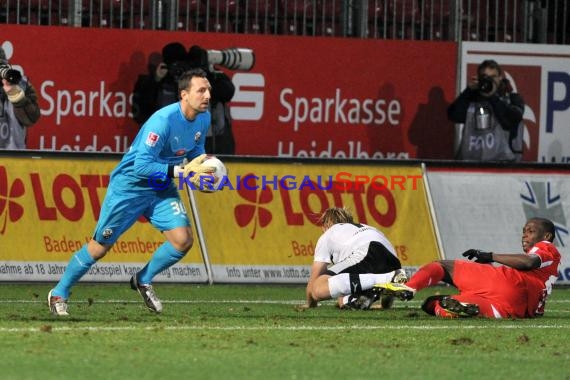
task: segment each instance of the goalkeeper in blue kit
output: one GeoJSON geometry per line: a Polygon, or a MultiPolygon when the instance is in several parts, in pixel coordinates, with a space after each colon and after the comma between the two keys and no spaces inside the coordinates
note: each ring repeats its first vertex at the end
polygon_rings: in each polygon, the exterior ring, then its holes
{"type": "Polygon", "coordinates": [[[154,253],[149,262],[130,279],[130,286],[140,293],[148,309],[159,314],[162,310],[162,305],[151,284],[156,275],[180,261],[193,245],[193,238],[189,220],[175,184],[169,179],[182,175],[198,188],[214,169],[200,164],[206,159],[204,143],[212,119],[208,110],[211,94],[211,87],[202,69],[193,69],[182,74],[178,82],[179,102],[166,106],[154,113],[142,127],[128,151],[111,174],[110,181],[95,231],[92,239],[72,256],[61,279],[48,295],[49,310],[56,316],[68,316],[68,301],[71,288],[99,259],[103,258],[120,236],[143,215],[153,226],[162,232],[166,240],[154,253]]]}

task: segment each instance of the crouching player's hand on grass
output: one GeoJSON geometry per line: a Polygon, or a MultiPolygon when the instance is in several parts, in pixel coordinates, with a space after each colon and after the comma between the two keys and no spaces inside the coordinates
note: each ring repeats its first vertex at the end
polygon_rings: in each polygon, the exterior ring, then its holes
{"type": "Polygon", "coordinates": [[[307,309],[317,307],[318,305],[318,303],[317,302],[309,304],[310,303],[308,303],[296,305],[295,308],[298,311],[303,311],[307,309]]]}

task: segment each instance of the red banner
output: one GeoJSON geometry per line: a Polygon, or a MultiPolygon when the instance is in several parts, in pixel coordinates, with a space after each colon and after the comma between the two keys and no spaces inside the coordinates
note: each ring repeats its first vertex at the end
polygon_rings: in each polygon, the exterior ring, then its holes
{"type": "Polygon", "coordinates": [[[366,158],[452,158],[454,126],[446,120],[446,108],[455,96],[457,44],[444,42],[400,41],[194,33],[23,26],[0,26],[3,44],[11,48],[10,62],[20,67],[38,90],[43,118],[29,131],[28,148],[48,150],[97,151],[123,152],[128,147],[138,128],[131,115],[132,91],[138,75],[146,73],[149,60],[167,43],[178,41],[189,47],[196,44],[206,49],[249,48],[255,52],[255,65],[250,72],[227,71],[237,88],[231,106],[238,154],[252,155],[366,158]]]}

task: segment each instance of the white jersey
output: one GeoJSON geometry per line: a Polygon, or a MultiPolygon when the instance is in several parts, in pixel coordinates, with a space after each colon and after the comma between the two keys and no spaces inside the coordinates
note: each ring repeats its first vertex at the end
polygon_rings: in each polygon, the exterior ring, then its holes
{"type": "Polygon", "coordinates": [[[321,236],[317,242],[315,250],[314,261],[335,264],[344,261],[349,257],[355,255],[363,258],[367,254],[370,242],[376,241],[382,244],[392,254],[397,257],[395,249],[382,232],[375,228],[364,224],[339,223],[332,226],[321,236]]]}

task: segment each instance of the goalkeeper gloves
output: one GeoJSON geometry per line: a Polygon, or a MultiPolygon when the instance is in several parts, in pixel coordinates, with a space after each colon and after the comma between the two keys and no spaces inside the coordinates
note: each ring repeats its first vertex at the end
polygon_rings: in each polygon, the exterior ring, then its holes
{"type": "Polygon", "coordinates": [[[491,263],[494,261],[493,258],[493,254],[492,252],[488,252],[475,249],[470,249],[462,253],[462,256],[467,258],[467,259],[475,261],[477,263],[491,263]]]}
{"type": "Polygon", "coordinates": [[[208,181],[214,181],[213,174],[215,171],[215,167],[211,166],[203,166],[202,163],[206,160],[207,156],[206,154],[202,154],[183,166],[182,168],[184,177],[190,176],[191,183],[199,189],[204,185],[202,178],[204,178],[208,181]]]}

